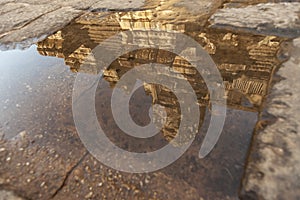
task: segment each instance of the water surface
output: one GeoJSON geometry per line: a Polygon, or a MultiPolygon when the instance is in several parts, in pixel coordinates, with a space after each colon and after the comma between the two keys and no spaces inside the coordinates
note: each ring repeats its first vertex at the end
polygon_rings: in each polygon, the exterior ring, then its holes
{"type": "MultiPolygon", "coordinates": [[[[207,199],[236,199],[251,138],[257,123],[264,108],[270,85],[275,69],[280,63],[277,58],[281,38],[259,36],[211,29],[203,26],[202,21],[197,19],[197,15],[186,15],[180,10],[181,15],[178,20],[168,20],[168,16],[172,16],[179,12],[175,9],[167,11],[153,9],[140,11],[107,13],[99,12],[89,13],[75,20],[71,24],[28,49],[0,52],[1,63],[0,68],[0,112],[3,113],[0,117],[1,130],[8,140],[24,130],[34,135],[45,131],[50,138],[52,132],[66,126],[74,126],[71,109],[71,94],[76,73],[97,74],[95,63],[89,60],[90,68],[82,67],[83,63],[94,48],[106,39],[121,31],[130,30],[140,31],[139,40],[145,43],[149,42],[149,37],[142,31],[147,30],[160,29],[166,31],[176,31],[186,34],[198,42],[210,54],[221,73],[225,86],[228,111],[224,128],[221,137],[213,151],[204,159],[198,159],[199,149],[208,127],[211,114],[209,95],[205,84],[200,76],[186,60],[169,52],[156,49],[142,49],[120,56],[104,71],[104,75],[98,86],[96,97],[96,110],[99,121],[109,138],[120,147],[132,151],[151,151],[159,148],[171,141],[176,136],[180,120],[180,111],[176,97],[165,87],[153,84],[146,84],[135,92],[130,103],[130,112],[134,121],[141,126],[149,123],[148,110],[154,103],[165,107],[168,115],[167,122],[161,131],[157,136],[147,140],[136,139],[129,137],[120,130],[115,123],[110,109],[110,97],[115,86],[125,73],[131,69],[145,63],[159,63],[168,66],[184,76],[190,83],[196,92],[201,113],[200,129],[192,146],[182,157],[170,166],[156,173],[162,173],[179,182],[186,183],[197,191],[198,196],[207,199]]],[[[168,39],[168,34],[161,33],[161,37],[168,39]]],[[[182,188],[178,187],[175,191],[182,192],[182,188]]],[[[109,44],[113,48],[118,48],[113,44],[109,44]]]]}

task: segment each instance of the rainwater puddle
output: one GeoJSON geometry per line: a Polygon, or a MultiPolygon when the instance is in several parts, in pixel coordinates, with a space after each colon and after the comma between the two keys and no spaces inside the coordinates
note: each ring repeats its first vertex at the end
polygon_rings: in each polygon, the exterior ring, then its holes
{"type": "MultiPolygon", "coordinates": [[[[51,137],[51,132],[65,126],[74,126],[72,115],[72,88],[77,73],[90,74],[97,74],[91,62],[90,68],[82,67],[84,61],[92,50],[105,40],[121,31],[132,30],[140,31],[139,40],[146,43],[151,42],[145,30],[159,29],[165,31],[176,31],[186,34],[198,42],[209,54],[216,64],[222,76],[225,86],[227,102],[227,114],[224,128],[221,136],[216,146],[210,154],[203,159],[199,159],[198,154],[210,121],[210,101],[206,86],[198,75],[186,60],[169,52],[156,49],[140,49],[121,56],[114,61],[104,72],[104,76],[99,83],[95,99],[98,119],[106,134],[116,145],[130,151],[151,151],[158,149],[167,144],[176,136],[180,122],[179,106],[176,98],[167,88],[154,84],[145,84],[135,92],[130,102],[130,114],[136,123],[142,126],[149,124],[148,110],[153,103],[166,107],[168,116],[167,122],[158,135],[147,140],[135,139],[126,135],[119,129],[114,121],[110,106],[110,100],[113,89],[123,75],[131,69],[145,63],[159,63],[168,66],[184,76],[193,86],[197,96],[201,114],[200,123],[201,127],[194,142],[187,152],[178,160],[159,172],[179,182],[185,183],[195,190],[198,196],[194,199],[237,199],[247,154],[253,132],[266,103],[266,97],[276,68],[280,63],[277,58],[277,53],[281,42],[281,38],[257,36],[204,28],[202,20],[198,20],[196,15],[189,17],[178,11],[153,9],[141,11],[107,13],[97,12],[89,13],[77,19],[61,30],[26,50],[21,51],[17,50],[0,52],[1,63],[0,68],[0,122],[1,130],[7,139],[24,130],[32,134],[47,132],[47,137],[51,137]]],[[[168,34],[162,32],[160,37],[168,39],[168,34]]],[[[178,193],[182,193],[182,187],[174,188],[178,193]]],[[[116,49],[114,44],[107,44],[116,49]]],[[[169,191],[164,191],[167,197],[169,191]]]]}

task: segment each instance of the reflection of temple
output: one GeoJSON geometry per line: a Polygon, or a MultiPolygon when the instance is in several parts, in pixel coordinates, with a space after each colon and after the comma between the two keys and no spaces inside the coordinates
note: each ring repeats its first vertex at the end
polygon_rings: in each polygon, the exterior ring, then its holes
{"type": "MultiPolygon", "coordinates": [[[[276,58],[276,54],[279,48],[279,42],[274,38],[255,37],[246,35],[237,35],[233,33],[226,33],[213,30],[200,31],[196,22],[187,24],[183,23],[175,24],[160,21],[159,14],[158,15],[146,10],[142,11],[112,14],[100,18],[98,13],[89,14],[79,18],[75,22],[38,44],[38,51],[43,55],[60,57],[65,59],[66,64],[70,66],[70,70],[97,74],[97,70],[93,60],[91,59],[86,60],[92,49],[109,37],[114,35],[122,30],[143,30],[148,29],[175,30],[186,34],[192,37],[202,45],[206,51],[210,54],[217,65],[222,75],[226,89],[227,104],[230,108],[254,112],[260,112],[261,107],[268,90],[269,85],[275,66],[279,64],[276,58]],[[88,62],[88,68],[81,68],[83,61],[88,62]]],[[[201,77],[191,65],[184,59],[169,52],[156,49],[142,49],[137,51],[131,52],[118,58],[104,73],[105,78],[113,85],[117,82],[124,73],[135,66],[145,63],[159,63],[167,65],[183,75],[189,81],[196,92],[200,105],[205,106],[209,105],[209,97],[206,86],[201,77]]],[[[172,137],[176,131],[180,118],[175,117],[179,115],[178,106],[176,107],[176,98],[167,88],[156,85],[145,85],[145,90],[152,95],[154,102],[166,106],[173,118],[169,120],[164,135],[172,137]]],[[[131,36],[141,42],[149,42],[149,35],[141,31],[140,34],[131,36]]],[[[168,40],[172,40],[171,34],[162,33],[159,37],[168,40]]],[[[119,48],[113,44],[109,44],[109,48],[119,48]]],[[[124,40],[125,44],[127,39],[125,36],[124,40]]]]}

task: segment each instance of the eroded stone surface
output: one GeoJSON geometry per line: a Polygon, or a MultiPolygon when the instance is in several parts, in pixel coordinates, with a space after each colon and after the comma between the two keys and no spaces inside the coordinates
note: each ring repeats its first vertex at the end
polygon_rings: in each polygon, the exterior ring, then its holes
{"type": "Polygon", "coordinates": [[[1,15],[0,22],[1,26],[0,33],[1,34],[5,35],[5,32],[11,31],[17,29],[19,29],[25,26],[32,21],[40,17],[46,13],[48,13],[55,10],[59,8],[59,6],[57,5],[26,5],[17,3],[18,4],[7,4],[0,10],[4,9],[5,10],[1,12],[3,12],[7,11],[11,6],[20,6],[19,8],[11,10],[10,12],[7,12],[1,15]],[[23,6],[20,5],[25,5],[23,6]]]}
{"type": "Polygon", "coordinates": [[[40,1],[36,0],[22,0],[18,1],[14,0],[1,0],[0,5],[0,49],[13,49],[17,47],[27,47],[60,29],[87,10],[95,10],[100,9],[100,10],[136,9],[140,8],[144,3],[143,1],[131,0],[106,1],[94,0],[69,0],[63,1],[57,0],[53,1],[45,0],[40,1]]]}
{"type": "Polygon", "coordinates": [[[295,37],[300,36],[300,25],[299,21],[300,3],[295,2],[293,3],[272,3],[260,4],[246,7],[242,8],[229,8],[221,9],[210,18],[213,27],[230,29],[235,30],[248,31],[259,34],[273,35],[285,37],[295,37]]]}
{"type": "Polygon", "coordinates": [[[31,22],[27,25],[21,28],[11,32],[6,35],[0,39],[2,46],[7,45],[7,48],[14,48],[18,45],[24,46],[29,45],[42,39],[46,37],[48,34],[53,33],[69,23],[73,19],[83,12],[74,9],[70,7],[62,7],[62,8],[46,14],[31,22]]]}
{"type": "Polygon", "coordinates": [[[13,192],[1,190],[0,193],[0,199],[3,200],[24,200],[20,197],[16,196],[13,192]]]}
{"type": "Polygon", "coordinates": [[[293,47],[291,50],[291,57],[289,61],[285,63],[283,67],[279,70],[278,74],[284,78],[281,82],[277,83],[272,91],[272,96],[268,112],[273,115],[278,119],[275,123],[256,135],[246,172],[246,176],[243,183],[243,188],[241,196],[246,199],[299,199],[300,197],[299,185],[300,175],[300,119],[299,115],[300,105],[299,106],[300,98],[299,94],[300,92],[299,84],[300,70],[299,64],[300,50],[300,38],[293,40],[293,47]]]}
{"type": "Polygon", "coordinates": [[[109,1],[109,3],[106,1],[99,1],[93,5],[92,4],[91,10],[125,10],[136,9],[141,7],[144,5],[144,1],[134,0],[120,0],[116,1],[109,1]]]}
{"type": "MultiPolygon", "coordinates": [[[[89,154],[86,152],[74,130],[65,129],[43,142],[42,141],[47,135],[41,134],[37,138],[23,131],[11,141],[1,141],[0,158],[0,172],[1,176],[0,181],[1,187],[8,190],[12,190],[17,194],[26,199],[54,199],[58,200],[63,199],[122,199],[126,197],[133,199],[201,199],[197,190],[185,182],[159,172],[150,174],[131,174],[115,171],[103,165],[89,154]],[[181,192],[176,188],[182,188],[181,192]]],[[[0,199],[6,197],[6,193],[0,193],[0,199]]],[[[7,200],[22,200],[13,198],[7,200]]]]}
{"type": "Polygon", "coordinates": [[[38,142],[44,137],[42,133],[37,137],[33,137],[24,131],[20,133],[14,139],[1,144],[0,161],[1,187],[8,190],[12,190],[17,194],[27,199],[50,199],[59,189],[64,183],[64,181],[68,175],[79,162],[86,152],[78,139],[72,137],[74,131],[65,129],[57,132],[59,134],[53,135],[44,145],[38,142]],[[40,144],[33,144],[37,142],[40,144]]]}

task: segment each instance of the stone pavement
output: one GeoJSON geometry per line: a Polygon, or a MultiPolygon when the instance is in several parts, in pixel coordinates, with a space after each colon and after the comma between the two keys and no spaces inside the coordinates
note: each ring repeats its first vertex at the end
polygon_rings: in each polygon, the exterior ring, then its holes
{"type": "Polygon", "coordinates": [[[255,34],[272,35],[280,36],[286,38],[294,38],[300,36],[300,3],[296,2],[291,3],[272,3],[260,4],[239,8],[227,8],[218,10],[210,19],[213,27],[231,30],[236,30],[250,32],[255,34]]]}
{"type": "Polygon", "coordinates": [[[63,1],[59,0],[0,0],[0,44],[1,49],[12,49],[18,47],[27,46],[33,43],[41,40],[62,28],[72,20],[88,10],[117,10],[136,9],[144,5],[143,1],[137,0],[120,0],[116,1],[102,0],[67,0],[63,1]],[[13,43],[16,45],[11,45],[13,43]]]}
{"type": "Polygon", "coordinates": [[[4,191],[5,190],[1,191],[0,192],[0,199],[3,200],[22,200],[22,198],[17,196],[12,192],[4,191]]]}
{"type": "Polygon", "coordinates": [[[274,85],[271,94],[271,99],[267,112],[277,118],[276,122],[255,135],[247,169],[246,170],[246,175],[243,182],[243,188],[240,195],[246,199],[300,199],[299,185],[300,183],[300,118],[299,114],[300,108],[300,83],[299,79],[300,75],[300,38],[293,40],[291,49],[289,53],[291,57],[288,62],[284,63],[283,67],[279,70],[278,75],[285,79],[274,85]]]}
{"type": "MultiPolygon", "coordinates": [[[[300,199],[299,185],[300,175],[300,138],[299,133],[300,121],[298,113],[300,109],[299,105],[300,97],[299,81],[300,71],[299,65],[300,49],[300,39],[294,39],[291,45],[290,52],[290,58],[279,71],[278,74],[285,79],[275,85],[271,92],[269,105],[267,112],[278,118],[273,125],[267,126],[264,130],[259,131],[255,134],[243,182],[241,193],[241,198],[246,199],[300,199]]],[[[113,3],[109,1],[89,0],[69,0],[65,1],[33,0],[0,0],[0,47],[6,49],[33,43],[40,40],[62,28],[75,18],[80,15],[89,10],[115,10],[138,9],[143,6],[143,2],[135,0],[129,1],[124,0],[113,3]]],[[[235,8],[228,8],[220,9],[211,19],[212,26],[218,28],[241,31],[264,35],[274,35],[286,38],[294,38],[300,36],[300,25],[299,21],[300,3],[275,3],[273,4],[264,4],[235,8]]],[[[188,187],[182,186],[187,188],[188,194],[195,194],[194,190],[188,191],[188,187]]],[[[84,157],[85,152],[80,152],[83,159],[93,159],[84,157]]],[[[75,160],[71,163],[82,163],[82,160],[75,160]]],[[[44,156],[49,152],[38,152],[44,156]]],[[[52,188],[55,196],[55,191],[61,188],[52,188]]],[[[59,180],[63,185],[65,180],[59,180]]],[[[172,187],[166,186],[166,189],[172,189],[172,187]]],[[[156,177],[151,177],[154,181],[156,177]]],[[[3,196],[5,192],[0,192],[3,196]]],[[[135,186],[139,184],[134,182],[135,186]]]]}
{"type": "MultiPolygon", "coordinates": [[[[286,38],[294,39],[292,42],[286,42],[282,47],[283,56],[289,58],[283,65],[277,73],[283,80],[275,84],[271,91],[266,115],[271,115],[277,119],[273,122],[262,131],[257,130],[254,136],[250,152],[240,195],[242,199],[300,199],[299,187],[300,183],[300,119],[299,115],[300,89],[300,38],[296,39],[293,38],[300,37],[300,3],[295,2],[293,3],[275,3],[261,4],[239,8],[228,8],[222,9],[212,16],[210,20],[213,27],[231,30],[237,30],[257,34],[265,34],[278,36],[286,38]]],[[[267,120],[258,125],[257,129],[261,129],[261,124],[268,124],[267,120]]]]}
{"type": "Polygon", "coordinates": [[[18,48],[25,48],[43,39],[61,29],[77,17],[89,11],[123,11],[134,10],[155,9],[159,6],[166,10],[173,5],[179,8],[180,7],[187,11],[199,15],[201,12],[201,17],[205,16],[209,17],[220,5],[221,7],[222,0],[203,0],[200,2],[196,0],[172,0],[168,1],[154,0],[150,1],[136,0],[118,0],[114,1],[106,0],[64,0],[66,1],[56,0],[53,1],[49,0],[0,0],[0,49],[4,50],[18,48]]]}

